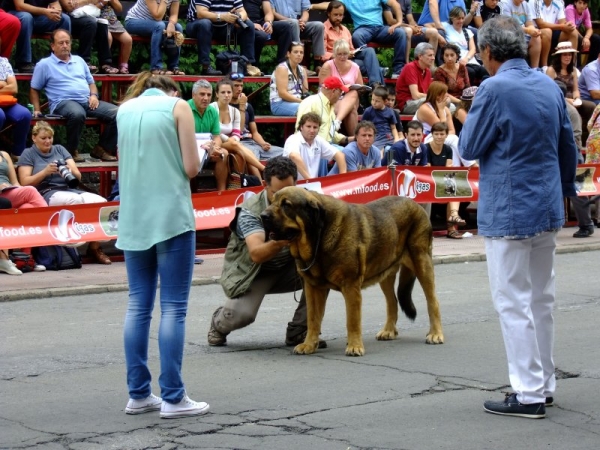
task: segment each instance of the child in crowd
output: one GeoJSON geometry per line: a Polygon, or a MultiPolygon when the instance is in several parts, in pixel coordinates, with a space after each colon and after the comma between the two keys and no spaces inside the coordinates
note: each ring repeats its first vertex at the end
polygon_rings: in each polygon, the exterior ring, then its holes
{"type": "Polygon", "coordinates": [[[386,101],[389,96],[388,90],[384,87],[378,85],[373,91],[371,99],[371,106],[366,109],[363,114],[362,120],[373,122],[377,131],[374,143],[373,145],[381,151],[383,156],[386,147],[392,145],[401,139],[396,127],[398,121],[392,109],[386,106],[386,101]]]}
{"type": "Polygon", "coordinates": [[[108,21],[108,39],[109,47],[112,46],[113,39],[120,43],[119,60],[119,74],[129,74],[128,61],[132,51],[132,37],[125,29],[121,22],[117,18],[116,13],[122,13],[123,7],[119,0],[102,0],[102,3],[97,4],[100,6],[103,4],[105,5],[101,7],[100,18],[108,21]]]}
{"type": "MultiPolygon", "coordinates": [[[[448,125],[443,122],[437,122],[432,127],[431,133],[433,138],[430,142],[426,144],[428,166],[439,167],[453,167],[453,151],[451,147],[444,143],[448,135],[448,125]]],[[[460,202],[449,202],[447,205],[447,237],[453,239],[462,239],[462,235],[458,232],[457,227],[466,225],[466,221],[461,218],[458,213],[460,202]]],[[[446,184],[445,191],[447,195],[457,195],[456,181],[454,172],[447,172],[444,177],[446,184]]]]}
{"type": "Polygon", "coordinates": [[[396,107],[395,86],[388,86],[388,96],[385,102],[386,106],[391,109],[395,116],[397,121],[396,125],[396,129],[398,133],[400,140],[404,139],[404,132],[399,110],[396,107]]]}

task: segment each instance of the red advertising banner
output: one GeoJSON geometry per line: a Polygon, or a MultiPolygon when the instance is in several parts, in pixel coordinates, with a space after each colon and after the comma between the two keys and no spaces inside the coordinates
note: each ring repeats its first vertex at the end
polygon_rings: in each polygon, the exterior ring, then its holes
{"type": "MultiPolygon", "coordinates": [[[[379,168],[304,181],[300,181],[298,185],[353,203],[364,203],[389,195],[407,196],[419,203],[444,203],[452,201],[477,201],[479,172],[475,169],[434,167],[397,166],[379,168]]],[[[117,239],[119,202],[96,204],[26,209],[0,210],[0,249],[28,247],[47,245],[74,245],[84,242],[117,239]]],[[[260,191],[261,186],[249,189],[199,194],[193,194],[192,199],[197,230],[217,229],[227,227],[234,216],[235,210],[248,196],[260,191]]],[[[577,187],[581,196],[600,194],[600,165],[580,165],[577,170],[577,187]]]]}

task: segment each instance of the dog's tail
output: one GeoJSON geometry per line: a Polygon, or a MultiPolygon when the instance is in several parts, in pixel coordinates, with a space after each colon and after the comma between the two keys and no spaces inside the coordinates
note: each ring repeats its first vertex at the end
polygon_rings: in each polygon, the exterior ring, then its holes
{"type": "Polygon", "coordinates": [[[400,271],[400,278],[397,293],[398,301],[401,309],[408,318],[413,321],[416,319],[417,312],[412,299],[412,293],[416,278],[415,273],[403,264],[400,271]]]}

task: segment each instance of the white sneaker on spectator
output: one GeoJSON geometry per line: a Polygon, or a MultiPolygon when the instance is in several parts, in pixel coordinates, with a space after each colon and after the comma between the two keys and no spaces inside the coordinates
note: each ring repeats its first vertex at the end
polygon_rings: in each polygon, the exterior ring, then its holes
{"type": "Polygon", "coordinates": [[[394,73],[393,75],[392,73],[391,79],[398,79],[399,75],[399,73],[394,73]]]}
{"type": "Polygon", "coordinates": [[[163,401],[160,414],[161,418],[169,419],[200,415],[207,413],[209,410],[209,404],[205,402],[196,402],[192,400],[185,394],[182,400],[178,404],[173,404],[163,401]]]}
{"type": "Polygon", "coordinates": [[[33,269],[34,272],[41,272],[46,271],[46,267],[44,265],[36,264],[35,265],[33,269]]]}
{"type": "Polygon", "coordinates": [[[153,394],[143,399],[129,399],[128,403],[125,409],[125,413],[133,415],[145,413],[153,411],[157,411],[161,409],[162,399],[158,397],[153,394]]]}
{"type": "Polygon", "coordinates": [[[23,272],[19,270],[13,262],[9,260],[5,259],[0,259],[0,272],[4,272],[10,275],[22,275],[23,272]]]}

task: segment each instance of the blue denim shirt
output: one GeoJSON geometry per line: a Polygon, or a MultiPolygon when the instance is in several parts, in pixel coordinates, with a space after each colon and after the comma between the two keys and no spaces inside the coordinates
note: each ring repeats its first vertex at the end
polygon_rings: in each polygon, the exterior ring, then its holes
{"type": "Polygon", "coordinates": [[[553,80],[538,71],[530,69],[524,59],[513,59],[503,63],[496,74],[482,83],[478,90],[460,136],[459,151],[464,159],[479,159],[480,171],[478,213],[478,234],[491,237],[525,237],[559,228],[564,224],[564,210],[563,197],[576,195],[574,184],[577,160],[577,150],[565,102],[561,92],[553,80]]]}

